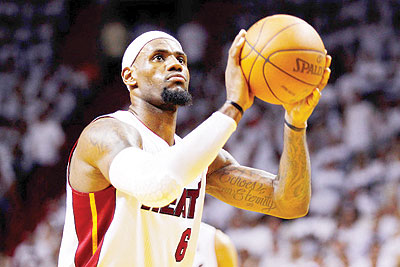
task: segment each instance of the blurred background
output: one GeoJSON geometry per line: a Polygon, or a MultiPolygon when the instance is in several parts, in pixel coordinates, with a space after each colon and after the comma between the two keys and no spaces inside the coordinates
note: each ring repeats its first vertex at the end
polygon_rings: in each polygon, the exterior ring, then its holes
{"type": "MultiPolygon", "coordinates": [[[[224,76],[228,47],[241,28],[246,29],[258,20],[266,16],[281,13],[296,15],[311,24],[320,34],[332,59],[332,75],[318,106],[309,120],[307,133],[313,173],[312,184],[313,192],[309,214],[302,219],[285,220],[233,208],[207,195],[203,219],[230,235],[238,250],[241,266],[338,266],[400,266],[400,219],[399,215],[400,145],[400,0],[288,0],[208,1],[170,0],[128,1],[99,0],[95,1],[45,0],[1,0],[0,5],[0,266],[56,266],[64,220],[65,200],[65,173],[69,152],[84,127],[96,116],[126,108],[129,102],[128,93],[120,78],[120,61],[125,48],[133,38],[144,31],[158,29],[168,32],[179,39],[188,55],[191,74],[190,90],[194,97],[194,105],[179,111],[177,133],[184,136],[222,105],[225,99],[224,76]]],[[[225,147],[242,164],[277,173],[278,161],[282,150],[283,108],[256,100],[255,105],[247,111],[240,125],[225,147]]]]}

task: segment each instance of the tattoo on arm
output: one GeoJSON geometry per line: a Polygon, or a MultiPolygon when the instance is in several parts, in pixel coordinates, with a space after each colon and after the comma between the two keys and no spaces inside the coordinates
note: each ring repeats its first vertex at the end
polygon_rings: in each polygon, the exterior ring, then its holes
{"type": "Polygon", "coordinates": [[[94,124],[91,129],[91,133],[88,138],[90,144],[94,149],[97,153],[101,154],[105,152],[109,151],[120,144],[124,146],[130,146],[126,136],[120,126],[118,127],[112,124],[109,126],[107,131],[104,131],[104,125],[100,125],[94,124]],[[111,148],[110,145],[112,143],[114,144],[111,148]]]}
{"type": "Polygon", "coordinates": [[[310,175],[310,162],[304,132],[294,132],[289,129],[285,129],[284,139],[284,148],[280,163],[276,189],[277,194],[279,199],[281,199],[291,206],[302,205],[309,200],[311,192],[310,175]]]}
{"type": "Polygon", "coordinates": [[[285,128],[285,145],[280,164],[279,174],[277,177],[264,171],[233,164],[218,169],[209,175],[207,182],[208,193],[223,201],[239,208],[260,212],[280,217],[287,218],[299,217],[300,215],[304,215],[304,211],[308,209],[311,191],[310,176],[310,163],[304,133],[293,132],[285,128]]]}
{"type": "Polygon", "coordinates": [[[212,187],[214,193],[218,198],[237,207],[250,210],[267,213],[276,208],[273,198],[273,181],[271,176],[268,176],[268,173],[258,170],[241,166],[226,166],[217,172],[210,182],[210,187],[212,187]]]}
{"type": "Polygon", "coordinates": [[[103,152],[107,151],[107,145],[102,141],[95,137],[91,136],[89,137],[89,141],[92,147],[94,147],[94,148],[96,152],[101,154],[103,152]]]}

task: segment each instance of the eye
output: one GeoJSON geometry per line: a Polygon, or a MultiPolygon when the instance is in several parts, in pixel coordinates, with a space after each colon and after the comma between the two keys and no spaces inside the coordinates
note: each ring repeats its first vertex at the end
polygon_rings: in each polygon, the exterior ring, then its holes
{"type": "Polygon", "coordinates": [[[186,62],[184,57],[181,56],[177,58],[180,64],[185,64],[186,62]]]}
{"type": "Polygon", "coordinates": [[[152,60],[155,61],[160,62],[164,60],[164,59],[163,55],[159,54],[157,54],[153,56],[152,60]]]}

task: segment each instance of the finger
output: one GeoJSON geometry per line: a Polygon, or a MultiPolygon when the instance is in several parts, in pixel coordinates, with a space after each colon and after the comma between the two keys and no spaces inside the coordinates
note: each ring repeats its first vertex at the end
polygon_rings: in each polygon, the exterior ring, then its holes
{"type": "Polygon", "coordinates": [[[235,43],[240,39],[245,36],[246,32],[244,29],[241,29],[237,35],[234,40],[234,44],[235,43]]]}
{"type": "Polygon", "coordinates": [[[314,104],[315,107],[318,103],[321,97],[321,95],[322,95],[320,90],[318,89],[320,88],[315,88],[313,92],[313,95],[312,100],[314,104]]]}
{"type": "Polygon", "coordinates": [[[235,38],[232,44],[231,48],[233,48],[237,47],[238,44],[240,40],[245,38],[244,37],[246,33],[247,32],[243,29],[242,28],[235,38]]]}
{"type": "Polygon", "coordinates": [[[318,104],[319,100],[320,100],[321,94],[320,90],[317,88],[315,88],[312,93],[313,94],[311,94],[307,97],[306,101],[309,106],[314,107],[318,104]]]}
{"type": "Polygon", "coordinates": [[[241,37],[236,44],[236,46],[235,55],[239,54],[241,51],[245,41],[245,37],[241,37]]]}
{"type": "Polygon", "coordinates": [[[326,68],[323,75],[322,79],[318,87],[320,90],[321,92],[324,89],[327,84],[330,77],[331,72],[330,68],[326,68]]]}
{"type": "Polygon", "coordinates": [[[306,97],[306,101],[307,105],[312,106],[315,104],[313,103],[317,101],[319,96],[318,97],[319,90],[320,89],[316,88],[311,92],[311,94],[306,97]]]}
{"type": "Polygon", "coordinates": [[[237,36],[235,38],[232,44],[229,53],[230,51],[231,56],[233,56],[237,55],[238,51],[240,51],[243,45],[244,44],[246,31],[243,29],[241,29],[237,36]]]}
{"type": "Polygon", "coordinates": [[[329,68],[331,64],[332,59],[333,58],[329,55],[326,56],[326,61],[325,68],[329,68]]]}

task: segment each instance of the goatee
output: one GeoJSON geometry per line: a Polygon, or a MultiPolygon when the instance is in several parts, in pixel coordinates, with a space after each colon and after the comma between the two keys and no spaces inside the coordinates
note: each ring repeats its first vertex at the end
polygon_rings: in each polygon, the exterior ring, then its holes
{"type": "Polygon", "coordinates": [[[192,103],[192,97],[190,93],[188,91],[184,90],[172,90],[165,88],[164,88],[162,93],[161,96],[165,104],[171,104],[175,105],[184,106],[191,105],[192,103]]]}

